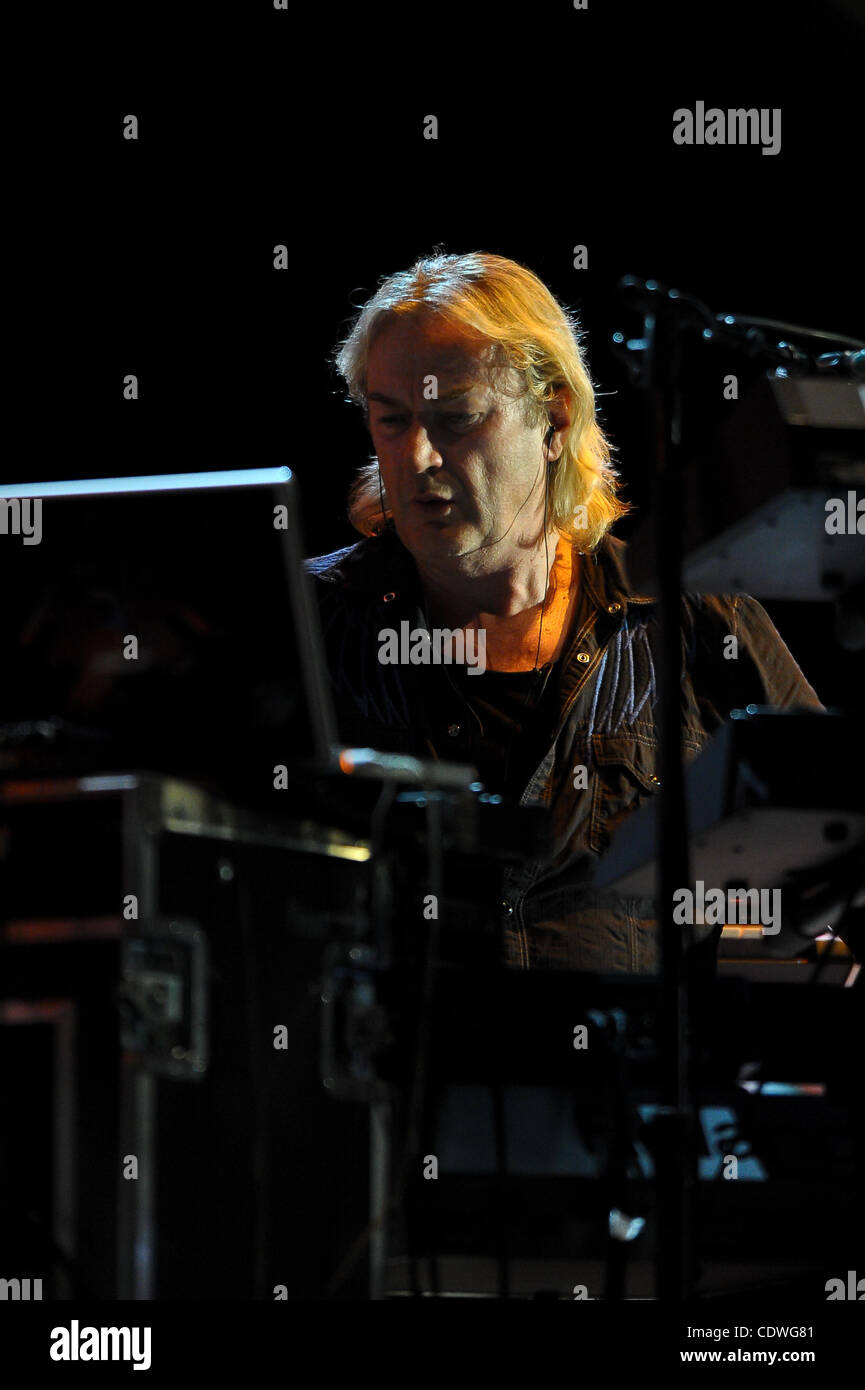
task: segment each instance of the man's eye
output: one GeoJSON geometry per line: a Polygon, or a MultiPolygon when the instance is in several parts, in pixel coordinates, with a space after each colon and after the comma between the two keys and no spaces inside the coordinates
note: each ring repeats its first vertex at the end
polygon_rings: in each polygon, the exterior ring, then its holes
{"type": "MultiPolygon", "coordinates": [[[[464,413],[449,413],[440,417],[450,424],[457,425],[464,425],[473,421],[476,417],[472,415],[464,413]]],[[[380,417],[377,422],[380,425],[388,425],[393,424],[397,425],[403,422],[403,417],[395,416],[390,416],[386,417],[380,417]]]]}

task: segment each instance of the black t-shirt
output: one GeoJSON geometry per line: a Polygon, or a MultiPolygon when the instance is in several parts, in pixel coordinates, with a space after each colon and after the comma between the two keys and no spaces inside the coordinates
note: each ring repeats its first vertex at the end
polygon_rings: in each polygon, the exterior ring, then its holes
{"type": "MultiPolygon", "coordinates": [[[[554,740],[561,697],[560,685],[563,665],[574,633],[581,629],[587,618],[590,600],[584,586],[580,585],[567,620],[566,638],[559,659],[534,671],[486,671],[470,675],[468,666],[456,665],[449,668],[449,678],[470,706],[473,713],[468,717],[469,745],[466,760],[476,766],[487,791],[501,794],[510,800],[517,800],[554,740]]],[[[440,757],[453,757],[453,749],[437,748],[440,757]]]]}
{"type": "Polygon", "coordinates": [[[470,742],[468,760],[476,766],[486,790],[514,800],[518,797],[552,741],[558,701],[556,697],[561,665],[559,661],[535,671],[469,673],[466,666],[453,667],[449,675],[473,711],[468,721],[470,742]]]}

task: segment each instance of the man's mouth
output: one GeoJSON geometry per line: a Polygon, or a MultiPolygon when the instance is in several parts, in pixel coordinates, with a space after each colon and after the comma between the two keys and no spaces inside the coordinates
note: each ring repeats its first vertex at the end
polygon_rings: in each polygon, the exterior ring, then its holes
{"type": "Polygon", "coordinates": [[[424,496],[413,499],[413,504],[426,509],[432,512],[439,512],[444,510],[452,505],[452,499],[428,495],[424,496]]]}

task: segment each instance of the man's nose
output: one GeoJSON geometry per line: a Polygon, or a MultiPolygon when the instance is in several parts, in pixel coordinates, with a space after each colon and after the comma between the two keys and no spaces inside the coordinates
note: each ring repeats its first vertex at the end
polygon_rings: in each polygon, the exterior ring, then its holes
{"type": "Polygon", "coordinates": [[[437,468],[443,466],[443,459],[426,426],[421,422],[414,422],[408,426],[404,440],[404,456],[407,464],[414,471],[421,473],[433,468],[437,468]]]}

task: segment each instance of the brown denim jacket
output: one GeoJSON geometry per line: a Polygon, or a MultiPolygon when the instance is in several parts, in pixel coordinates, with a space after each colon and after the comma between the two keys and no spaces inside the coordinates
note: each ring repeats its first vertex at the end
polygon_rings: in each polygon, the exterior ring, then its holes
{"type": "MultiPolygon", "coordinates": [[[[658,600],[631,592],[624,570],[624,543],[607,536],[582,570],[591,603],[584,605],[564,651],[554,738],[521,792],[520,805],[547,808],[551,832],[544,854],[506,871],[502,911],[507,963],[514,967],[653,974],[660,964],[654,900],[596,893],[590,883],[592,868],[621,820],[658,792],[655,658],[658,618],[658,600]],[[587,788],[574,786],[579,766],[587,768],[587,788]]],[[[413,627],[424,626],[419,580],[413,560],[391,529],[378,537],[306,562],[318,597],[341,737],[346,742],[434,758],[446,732],[451,761],[466,761],[467,708],[460,693],[442,666],[380,665],[378,633],[408,619],[413,627]]],[[[733,709],[752,703],[782,707],[823,708],[762,606],[750,596],[682,596],[682,685],[683,746],[687,760],[698,754],[733,709]],[[724,654],[727,636],[737,638],[735,658],[724,654]]]]}

